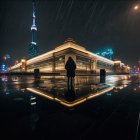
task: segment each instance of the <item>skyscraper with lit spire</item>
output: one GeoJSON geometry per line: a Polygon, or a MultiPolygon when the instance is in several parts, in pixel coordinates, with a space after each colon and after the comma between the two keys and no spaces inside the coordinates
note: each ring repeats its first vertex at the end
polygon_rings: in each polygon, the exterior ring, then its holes
{"type": "Polygon", "coordinates": [[[29,45],[29,58],[34,58],[32,57],[38,56],[39,52],[39,49],[36,42],[36,34],[37,30],[36,23],[36,17],[35,13],[36,15],[35,11],[36,13],[35,8],[35,1],[33,1],[32,4],[33,4],[32,19],[32,24],[31,28],[32,36],[32,40],[30,44],[29,45]]]}

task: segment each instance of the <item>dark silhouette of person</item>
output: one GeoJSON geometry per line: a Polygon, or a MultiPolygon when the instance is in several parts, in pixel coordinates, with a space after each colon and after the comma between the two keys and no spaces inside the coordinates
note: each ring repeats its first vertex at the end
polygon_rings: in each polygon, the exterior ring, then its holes
{"type": "Polygon", "coordinates": [[[75,73],[76,65],[74,61],[71,57],[69,57],[66,63],[65,68],[67,70],[68,84],[68,88],[70,83],[72,85],[74,77],[75,77],[75,73]]]}

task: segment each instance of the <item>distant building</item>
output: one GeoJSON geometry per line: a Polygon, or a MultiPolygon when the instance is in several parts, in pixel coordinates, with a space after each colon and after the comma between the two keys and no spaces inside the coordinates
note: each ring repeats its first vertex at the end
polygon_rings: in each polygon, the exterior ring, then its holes
{"type": "Polygon", "coordinates": [[[11,60],[11,56],[9,54],[5,54],[3,60],[3,62],[7,67],[11,66],[12,62],[11,60]]]}
{"type": "Polygon", "coordinates": [[[100,69],[104,69],[108,72],[112,73],[113,72],[123,72],[121,67],[122,65],[121,61],[113,61],[98,55],[87,50],[83,47],[79,45],[74,41],[72,39],[68,39],[61,45],[57,47],[53,50],[28,60],[25,62],[24,60],[24,65],[21,61],[20,63],[9,68],[9,71],[22,71],[33,72],[35,68],[36,69],[40,69],[41,72],[55,73],[56,72],[62,74],[62,75],[66,73],[65,66],[65,64],[70,56],[72,57],[76,64],[76,74],[88,74],[99,73],[100,69]],[[23,68],[24,66],[24,70],[23,68]]]}
{"type": "Polygon", "coordinates": [[[35,57],[39,55],[39,50],[38,46],[36,42],[36,33],[37,29],[36,24],[36,18],[35,11],[36,13],[35,8],[35,2],[33,2],[33,7],[32,20],[32,24],[31,28],[32,34],[32,40],[28,47],[29,53],[29,58],[31,58],[35,57]]]}

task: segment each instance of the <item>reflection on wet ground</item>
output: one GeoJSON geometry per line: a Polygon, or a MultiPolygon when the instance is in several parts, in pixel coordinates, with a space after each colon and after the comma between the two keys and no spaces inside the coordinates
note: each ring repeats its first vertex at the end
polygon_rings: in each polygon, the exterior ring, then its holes
{"type": "Polygon", "coordinates": [[[138,125],[139,121],[140,103],[140,84],[139,77],[137,76],[130,77],[129,75],[122,75],[118,76],[112,75],[114,76],[106,76],[106,83],[100,83],[100,78],[95,76],[91,77],[85,76],[75,77],[75,81],[72,87],[67,88],[67,79],[64,77],[42,77],[38,83],[35,83],[33,77],[1,77],[0,86],[0,114],[1,112],[0,121],[0,128],[2,129],[0,138],[1,140],[3,135],[5,140],[9,135],[11,139],[32,139],[36,140],[57,139],[69,139],[84,140],[91,139],[100,140],[104,139],[113,140],[123,140],[125,139],[130,140],[137,139],[140,137],[136,133],[140,129],[138,125]],[[8,135],[4,135],[5,131],[8,135]]]}
{"type": "Polygon", "coordinates": [[[104,83],[100,83],[100,77],[98,76],[77,76],[71,86],[67,86],[67,78],[63,76],[54,76],[48,77],[43,76],[39,81],[35,82],[33,77],[21,77],[17,76],[9,77],[2,77],[1,80],[3,81],[2,86],[0,90],[3,91],[4,89],[5,94],[10,94],[10,92],[15,91],[15,90],[24,92],[26,90],[30,92],[46,98],[57,102],[68,107],[72,107],[80,104],[90,99],[103,94],[107,92],[107,95],[111,95],[111,91],[114,90],[114,92],[118,92],[118,90],[120,90],[126,87],[130,82],[130,77],[129,75],[125,75],[117,76],[113,75],[115,76],[107,76],[106,78],[106,82],[104,83]]]}
{"type": "Polygon", "coordinates": [[[41,90],[37,88],[27,88],[27,90],[31,92],[46,98],[51,100],[54,101],[55,101],[65,106],[69,107],[73,107],[91,99],[98,96],[110,91],[114,88],[113,87],[109,87],[105,86],[104,88],[102,87],[103,88],[98,91],[95,91],[93,88],[93,92],[89,90],[87,93],[87,91],[83,92],[85,94],[83,95],[82,93],[82,96],[79,90],[77,95],[76,92],[72,89],[73,90],[68,90],[61,93],[62,94],[58,94],[54,93],[56,94],[49,93],[43,90],[41,90]]]}

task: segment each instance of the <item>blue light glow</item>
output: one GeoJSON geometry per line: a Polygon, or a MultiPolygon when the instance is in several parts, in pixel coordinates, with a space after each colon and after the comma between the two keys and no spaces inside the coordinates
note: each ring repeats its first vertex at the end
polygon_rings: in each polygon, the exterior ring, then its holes
{"type": "Polygon", "coordinates": [[[2,64],[1,67],[1,72],[6,72],[7,71],[7,67],[6,64],[2,64]]]}
{"type": "Polygon", "coordinates": [[[107,48],[106,50],[105,48],[105,51],[98,52],[95,54],[102,56],[111,60],[113,59],[113,55],[114,53],[112,49],[111,48],[107,48]]]}

